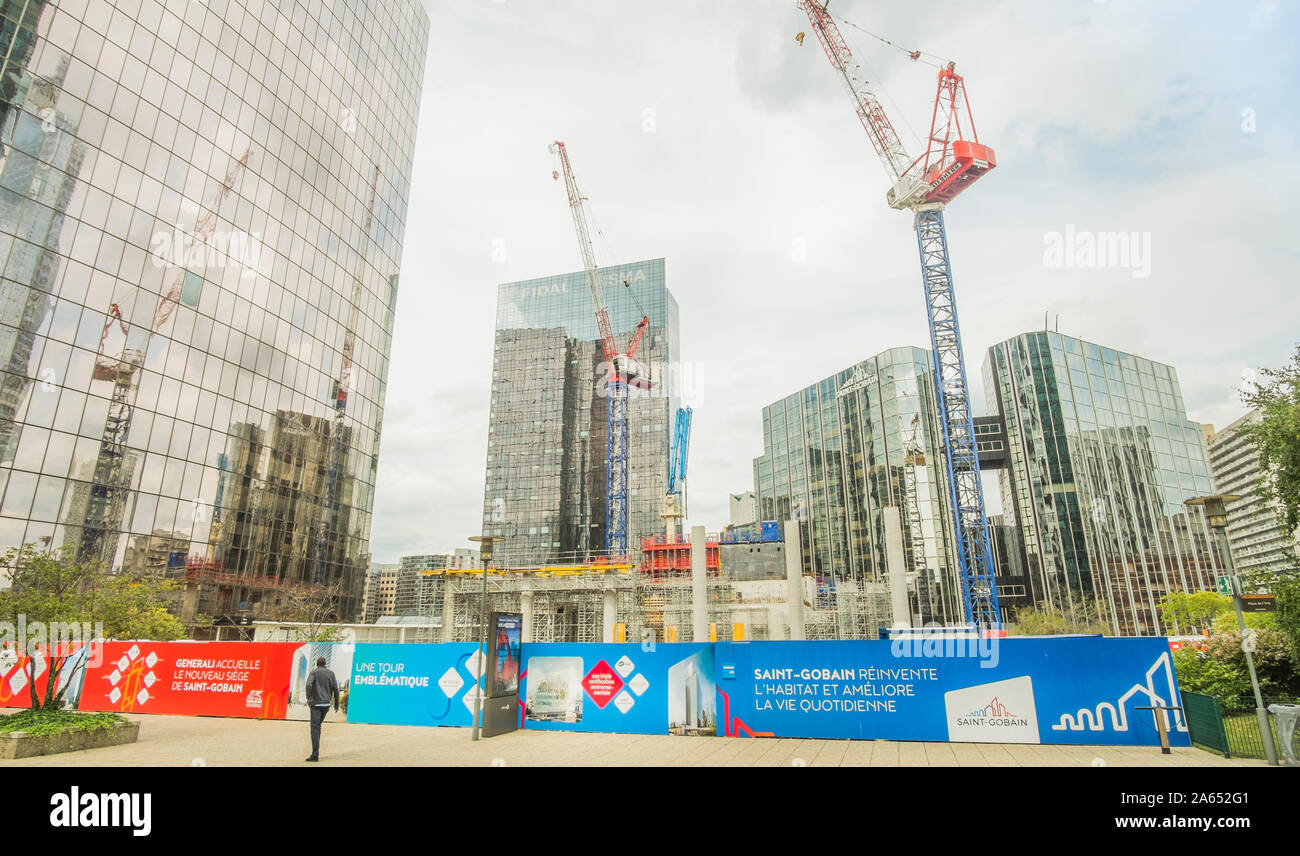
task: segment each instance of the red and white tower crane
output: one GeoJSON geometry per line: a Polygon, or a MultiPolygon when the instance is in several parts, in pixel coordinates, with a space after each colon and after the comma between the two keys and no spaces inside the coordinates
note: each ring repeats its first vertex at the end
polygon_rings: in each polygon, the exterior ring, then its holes
{"type": "Polygon", "coordinates": [[[563,176],[585,270],[605,359],[606,376],[603,387],[608,407],[607,432],[607,490],[605,540],[606,555],[611,558],[628,556],[628,488],[629,442],[628,401],[629,387],[650,388],[650,379],[645,369],[634,357],[651,320],[644,314],[625,353],[618,350],[603,292],[597,277],[597,267],[585,205],[587,199],[580,193],[564,142],[556,141],[550,151],[559,156],[561,168],[553,173],[555,180],[563,176]]]}
{"type": "Polygon", "coordinates": [[[963,82],[951,62],[939,72],[936,100],[925,154],[911,160],[829,11],[829,0],[797,0],[797,5],[806,12],[816,36],[853,97],[856,111],[893,183],[886,197],[890,207],[914,212],[929,318],[935,379],[955,523],[959,568],[967,621],[981,628],[994,629],[1001,626],[991,545],[977,455],[973,416],[959,330],[943,214],[944,206],[997,165],[993,150],[978,141],[963,82]]]}

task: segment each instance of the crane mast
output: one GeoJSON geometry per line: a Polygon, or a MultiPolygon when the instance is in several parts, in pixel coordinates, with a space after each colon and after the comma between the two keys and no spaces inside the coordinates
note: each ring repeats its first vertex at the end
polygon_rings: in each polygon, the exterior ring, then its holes
{"type": "Polygon", "coordinates": [[[984,630],[1001,628],[990,536],[979,469],[972,412],[956,307],[943,212],[947,203],[996,165],[994,152],[978,142],[962,78],[950,63],[940,74],[927,151],[918,161],[910,160],[879,102],[871,90],[828,8],[829,0],[798,0],[831,63],[847,84],[859,116],[881,160],[894,183],[886,198],[892,208],[914,212],[927,304],[934,373],[949,479],[950,499],[954,510],[959,572],[967,621],[984,630]],[[962,105],[967,121],[962,124],[962,105]]]}
{"type": "Polygon", "coordinates": [[[585,205],[586,199],[580,192],[564,143],[556,141],[551,147],[551,153],[559,155],[561,168],[553,173],[555,180],[563,177],[593,305],[607,370],[604,392],[607,404],[606,509],[605,548],[608,558],[628,556],[629,479],[628,475],[630,434],[628,416],[629,385],[649,389],[650,381],[634,357],[651,319],[643,315],[625,354],[618,352],[605,299],[597,277],[597,267],[585,205]]]}

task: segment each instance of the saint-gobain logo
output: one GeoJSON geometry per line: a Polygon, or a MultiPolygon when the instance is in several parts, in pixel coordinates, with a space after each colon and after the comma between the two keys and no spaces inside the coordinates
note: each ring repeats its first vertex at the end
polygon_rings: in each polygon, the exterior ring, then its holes
{"type": "Polygon", "coordinates": [[[115,794],[99,793],[81,793],[78,787],[73,786],[68,793],[57,793],[51,796],[50,826],[57,828],[129,828],[136,837],[147,837],[151,831],[151,794],[119,793],[115,794]]]}
{"type": "Polygon", "coordinates": [[[969,713],[964,717],[958,719],[958,725],[985,725],[993,727],[1006,726],[1024,726],[1028,724],[1028,720],[1016,714],[998,698],[994,696],[988,704],[969,713]]]}
{"type": "Polygon", "coordinates": [[[262,690],[251,690],[246,698],[246,708],[256,709],[261,708],[263,703],[262,690]]]}

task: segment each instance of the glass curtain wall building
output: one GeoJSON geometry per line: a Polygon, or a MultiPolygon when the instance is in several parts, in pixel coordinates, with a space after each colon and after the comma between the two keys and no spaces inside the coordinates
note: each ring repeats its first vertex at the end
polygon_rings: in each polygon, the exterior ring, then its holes
{"type": "Polygon", "coordinates": [[[340,585],[342,618],[357,618],[366,568],[378,447],[428,29],[427,15],[411,0],[0,0],[0,294],[0,547],[65,548],[116,569],[172,575],[189,583],[181,616],[258,617],[292,588],[340,585]]]}
{"type": "Polygon", "coordinates": [[[947,485],[930,353],[920,348],[893,348],[763,408],[764,455],[754,461],[755,485],[760,520],[799,521],[804,570],[817,581],[817,609],[809,617],[809,633],[828,638],[874,638],[879,628],[892,623],[885,555],[884,506],[898,507],[902,526],[913,622],[955,623],[965,620],[956,568],[951,506],[947,485]]]}
{"type": "Polygon", "coordinates": [[[1157,606],[1167,592],[1212,589],[1221,566],[1202,512],[1183,503],[1215,491],[1201,425],[1188,419],[1175,370],[1170,366],[1053,332],[1025,333],[990,348],[984,364],[984,383],[989,406],[1001,413],[1007,428],[1009,461],[999,475],[1004,518],[1018,526],[1024,545],[1033,603],[1075,612],[1095,612],[1117,632],[1128,635],[1160,634],[1157,606]]]}
{"type": "MultiPolygon", "coordinates": [[[[605,361],[585,271],[499,285],[483,521],[484,532],[508,539],[495,547],[493,563],[501,567],[560,561],[586,561],[605,552],[607,402],[604,397],[605,361]]],[[[598,273],[618,348],[626,348],[644,312],[651,320],[636,356],[650,370],[651,390],[631,390],[629,404],[629,549],[638,549],[641,537],[661,532],[660,504],[667,487],[667,464],[673,413],[677,406],[678,306],[666,287],[663,258],[600,269],[598,273]]]]}

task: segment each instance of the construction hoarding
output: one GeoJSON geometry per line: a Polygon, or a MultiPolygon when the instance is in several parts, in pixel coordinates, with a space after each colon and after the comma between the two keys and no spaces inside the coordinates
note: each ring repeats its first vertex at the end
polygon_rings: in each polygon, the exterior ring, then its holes
{"type": "MultiPolygon", "coordinates": [[[[723,735],[955,742],[1158,745],[1159,739],[1153,712],[1139,708],[1178,706],[1178,695],[1168,644],[1163,638],[1064,637],[1060,638],[939,639],[931,637],[887,641],[719,643],[715,646],[723,735]]],[[[1181,713],[1163,713],[1172,746],[1190,746],[1186,723],[1181,713]]]]}
{"type": "Polygon", "coordinates": [[[654,734],[711,735],[718,733],[712,645],[703,643],[641,645],[632,644],[527,643],[523,646],[524,670],[520,687],[526,729],[654,734]]]}

